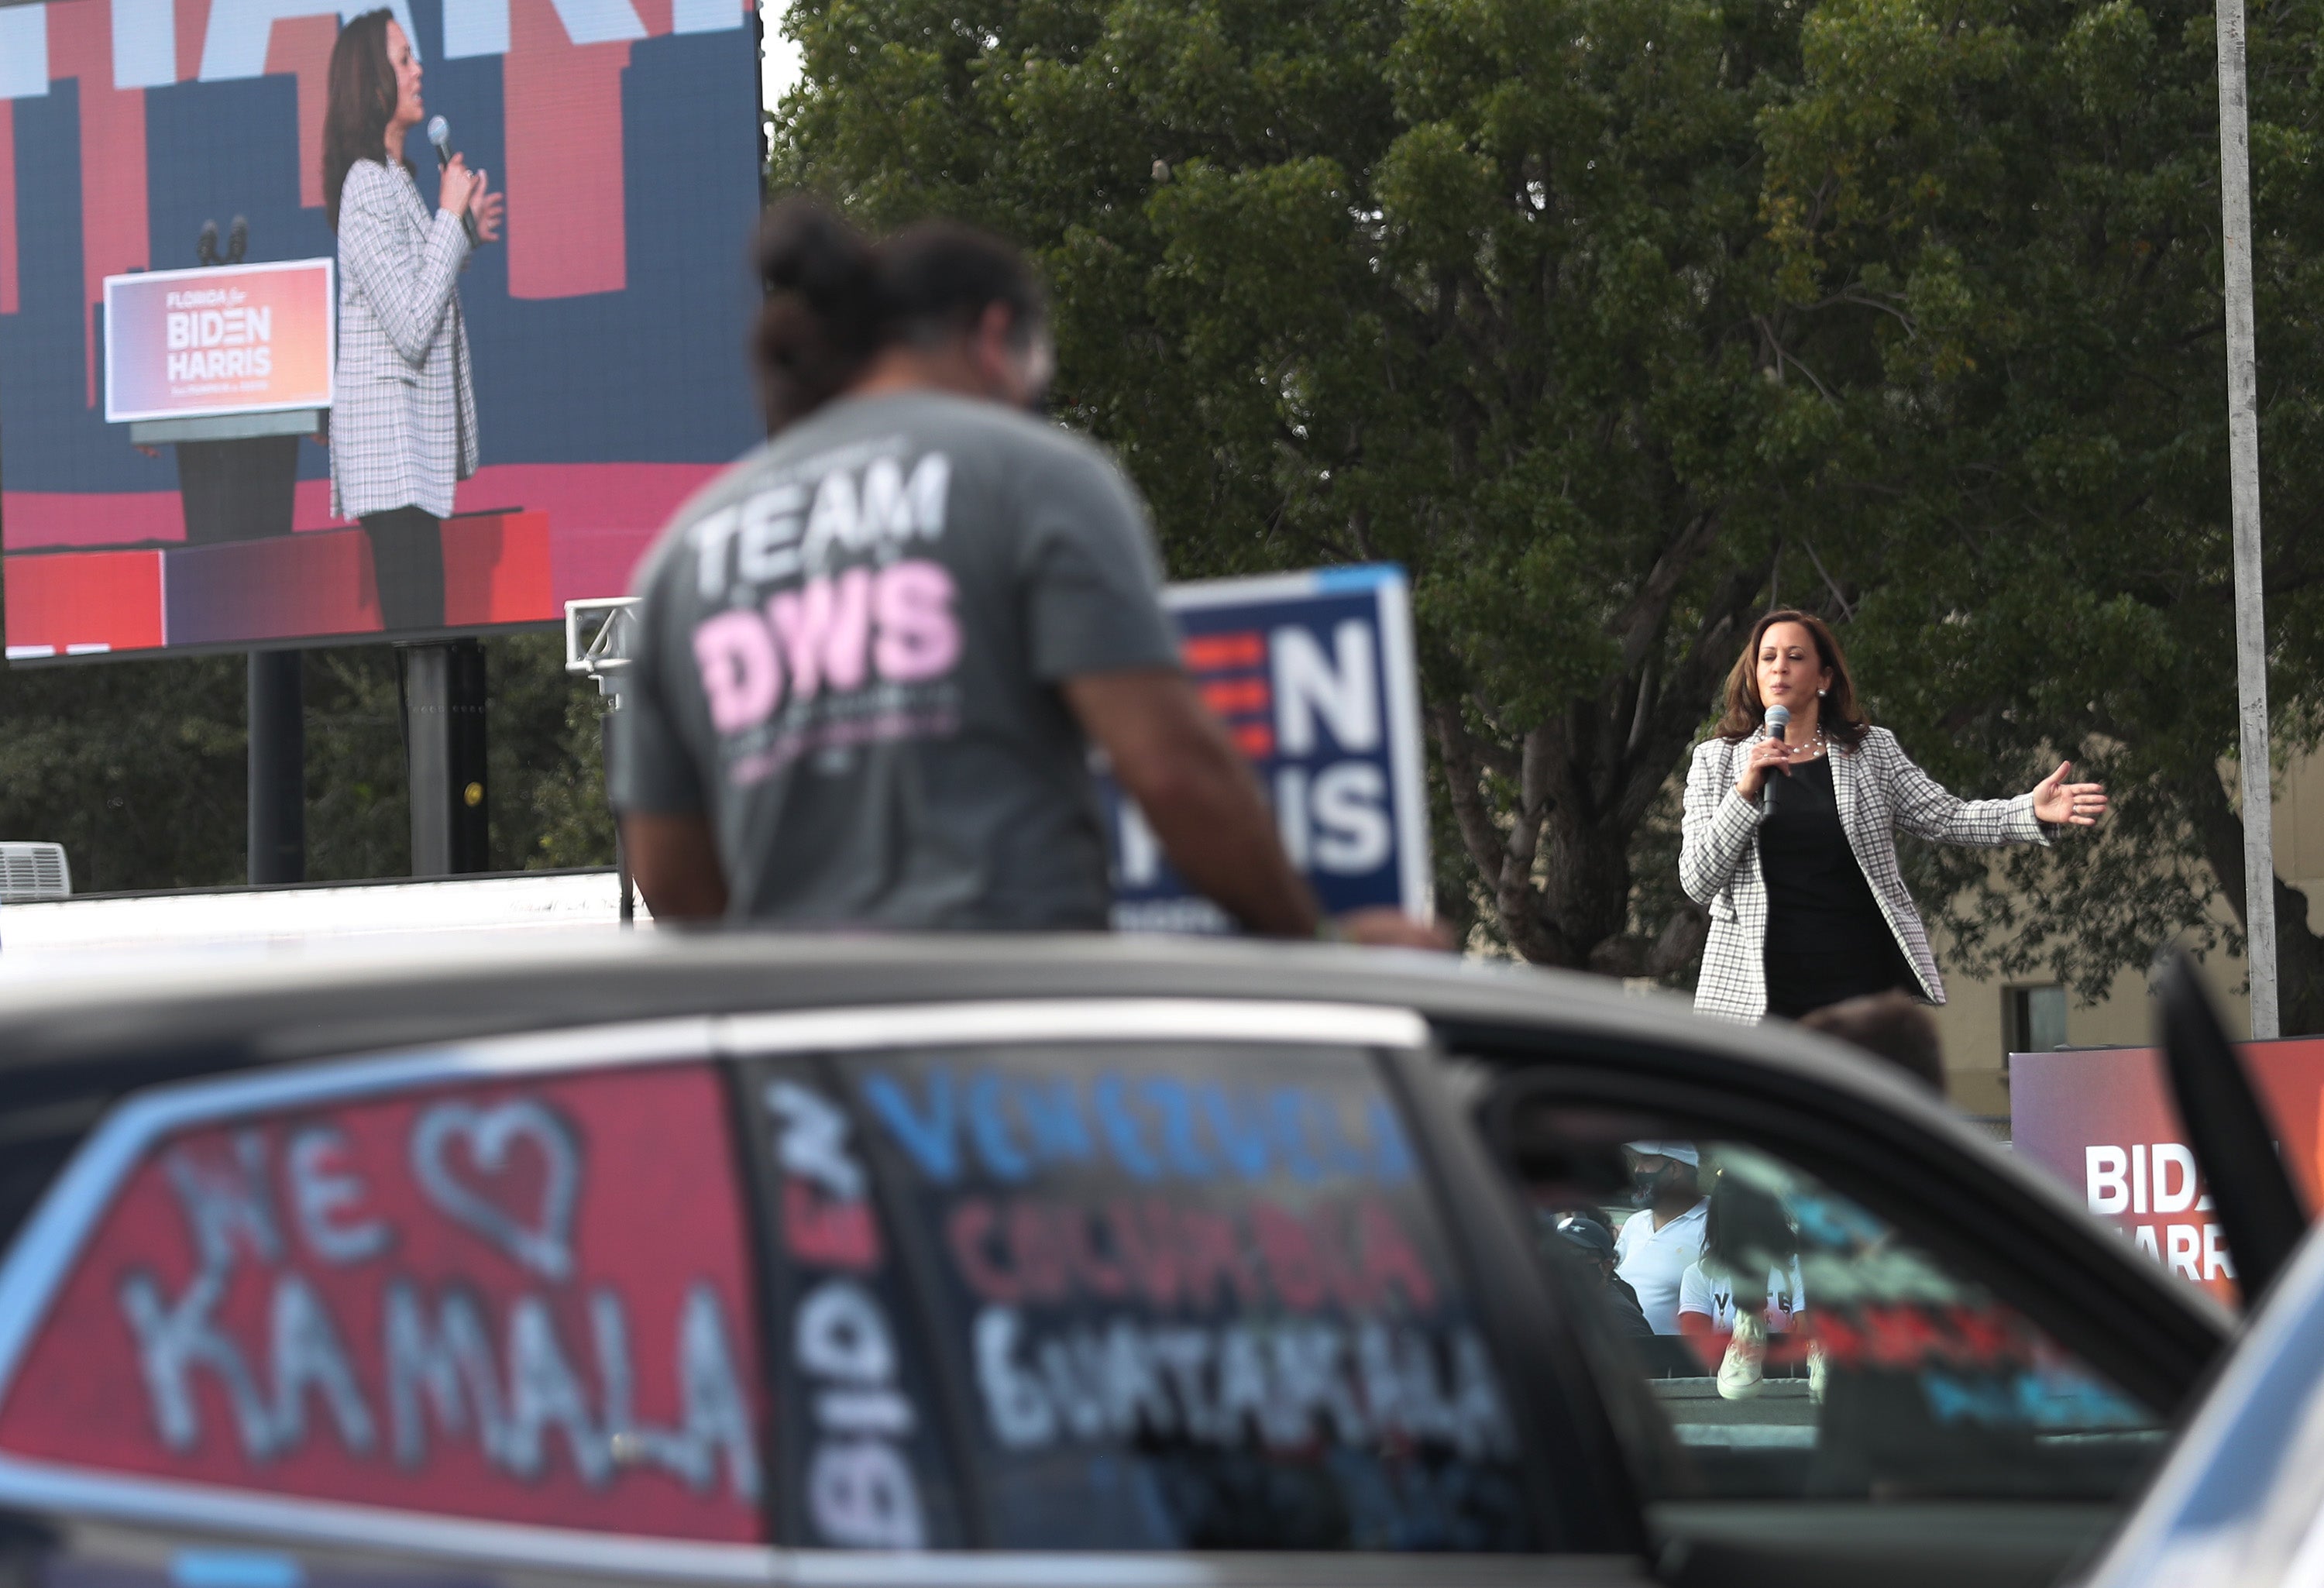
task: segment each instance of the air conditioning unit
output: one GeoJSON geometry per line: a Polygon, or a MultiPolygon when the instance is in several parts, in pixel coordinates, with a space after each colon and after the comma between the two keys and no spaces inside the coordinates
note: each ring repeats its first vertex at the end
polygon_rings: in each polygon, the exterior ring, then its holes
{"type": "Polygon", "coordinates": [[[69,863],[62,844],[29,842],[0,842],[0,903],[18,903],[69,898],[71,891],[69,863]]]}

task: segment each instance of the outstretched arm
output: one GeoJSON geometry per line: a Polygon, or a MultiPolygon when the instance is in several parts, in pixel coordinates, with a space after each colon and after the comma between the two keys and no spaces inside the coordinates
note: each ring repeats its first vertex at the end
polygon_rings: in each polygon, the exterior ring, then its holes
{"type": "Polygon", "coordinates": [[[2099,784],[2066,784],[2071,763],[2063,763],[2031,792],[2007,799],[1968,801],[1950,794],[1898,749],[1895,753],[1891,784],[1896,827],[1932,841],[1970,846],[1996,846],[2015,843],[2048,844],[2054,826],[2092,826],[2106,808],[2106,797],[2099,784]]]}
{"type": "Polygon", "coordinates": [[[620,815],[621,830],[631,872],[656,921],[715,921],[725,916],[729,895],[708,819],[698,814],[670,815],[632,810],[620,815]]]}
{"type": "Polygon", "coordinates": [[[1089,736],[1105,750],[1117,780],[1136,801],[1166,852],[1189,882],[1257,934],[1298,938],[1314,937],[1321,916],[1306,883],[1292,867],[1251,775],[1183,674],[1174,669],[1156,668],[1073,678],[1062,686],[1065,700],[1089,736]]]}
{"type": "Polygon", "coordinates": [[[2070,783],[2065,780],[2071,773],[2072,762],[2061,762],[2056,770],[2031,792],[2034,817],[2047,826],[2092,826],[2109,807],[2103,786],[2095,782],[2070,783]]]}

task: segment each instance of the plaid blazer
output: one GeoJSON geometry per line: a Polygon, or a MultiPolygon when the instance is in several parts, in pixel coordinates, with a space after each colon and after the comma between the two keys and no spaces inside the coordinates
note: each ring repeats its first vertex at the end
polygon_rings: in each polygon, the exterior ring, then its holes
{"type": "MultiPolygon", "coordinates": [[[[1901,876],[1894,843],[1896,829],[1936,842],[1983,846],[2049,842],[2049,829],[2034,818],[2031,793],[2000,800],[1964,801],[1950,794],[1909,759],[1888,730],[1874,727],[1854,752],[1834,746],[1831,757],[1837,808],[1852,850],[1898,946],[1914,965],[1925,1000],[1941,1005],[1946,994],[1922,921],[1901,876]]],[[[1769,905],[1756,839],[1766,802],[1747,802],[1733,787],[1765,730],[1733,744],[1715,737],[1695,748],[1684,797],[1680,873],[1685,893],[1710,911],[1711,924],[1694,1002],[1697,1012],[1744,1023],[1757,1022],[1767,1011],[1764,956],[1769,905]]]]}
{"type": "Polygon", "coordinates": [[[444,518],[453,512],[455,485],[475,472],[479,454],[468,346],[456,282],[470,246],[461,220],[445,212],[431,212],[405,167],[362,159],[346,172],[340,203],[338,355],[330,438],[333,512],[343,519],[410,505],[444,518]]]}

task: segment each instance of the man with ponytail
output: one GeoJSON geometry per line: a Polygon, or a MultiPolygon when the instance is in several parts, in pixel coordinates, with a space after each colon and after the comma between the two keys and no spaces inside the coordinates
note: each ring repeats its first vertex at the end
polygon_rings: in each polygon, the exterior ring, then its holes
{"type": "Polygon", "coordinates": [[[1028,263],[1004,242],[963,226],[930,221],[873,242],[815,200],[795,197],[769,210],[758,251],[766,299],[752,349],[770,437],[682,507],[639,572],[640,637],[619,724],[611,785],[633,870],[656,918],[812,928],[1039,930],[1102,928],[1111,905],[1102,815],[1087,767],[1092,745],[1102,751],[1183,876],[1255,933],[1437,946],[1436,931],[1381,909],[1328,923],[1286,855],[1254,780],[1180,668],[1144,506],[1118,466],[1089,441],[1035,416],[1054,365],[1044,299],[1028,263]]]}

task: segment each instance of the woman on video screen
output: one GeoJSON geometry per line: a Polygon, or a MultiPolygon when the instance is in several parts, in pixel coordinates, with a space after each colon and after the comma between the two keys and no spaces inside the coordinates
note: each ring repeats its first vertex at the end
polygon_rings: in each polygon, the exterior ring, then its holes
{"type": "Polygon", "coordinates": [[[407,135],[422,121],[421,69],[400,24],[383,8],[353,18],[337,36],[329,64],[323,177],[327,217],[338,237],[338,356],[330,441],[334,512],[360,520],[371,543],[383,626],[390,632],[441,627],[446,618],[440,522],[452,512],[456,483],[476,471],[478,442],[469,353],[456,282],[473,241],[495,241],[503,201],[457,154],[444,167],[432,217],[404,151],[407,135]]]}

